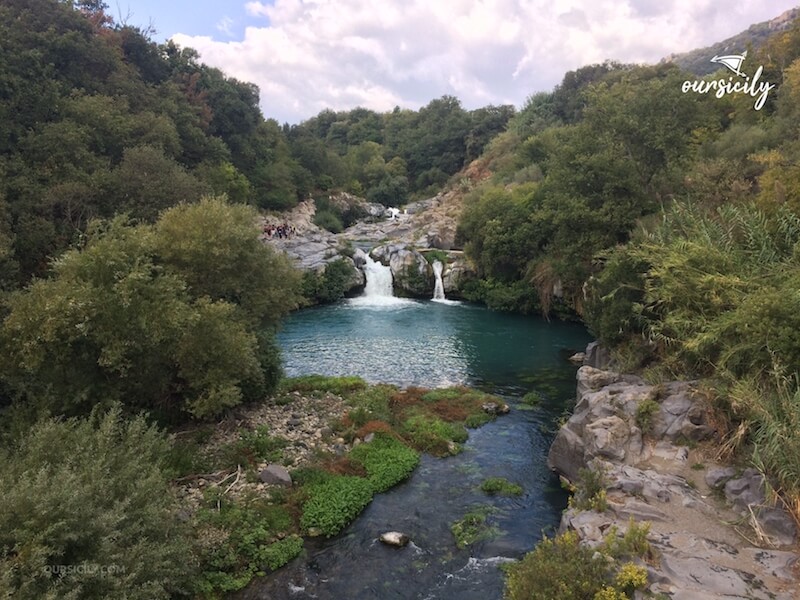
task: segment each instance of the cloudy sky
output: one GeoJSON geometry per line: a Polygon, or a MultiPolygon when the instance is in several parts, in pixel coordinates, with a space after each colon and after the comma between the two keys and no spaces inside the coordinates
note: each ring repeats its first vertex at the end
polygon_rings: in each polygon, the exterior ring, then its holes
{"type": "Polygon", "coordinates": [[[361,106],[384,112],[398,106],[415,109],[445,94],[457,96],[468,110],[489,104],[513,104],[519,107],[532,92],[551,90],[568,70],[607,59],[629,62],[655,62],[669,54],[706,46],[736,34],[756,22],[765,21],[798,4],[798,0],[274,0],[259,1],[221,0],[107,0],[116,21],[144,27],[152,24],[158,41],[169,39],[198,50],[203,62],[223,69],[228,75],[259,84],[263,114],[282,122],[297,123],[325,109],[344,110],[361,106]]]}

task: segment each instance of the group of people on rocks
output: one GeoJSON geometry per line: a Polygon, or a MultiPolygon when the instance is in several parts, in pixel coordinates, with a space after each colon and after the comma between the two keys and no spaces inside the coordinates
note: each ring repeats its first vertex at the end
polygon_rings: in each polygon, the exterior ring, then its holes
{"type": "Polygon", "coordinates": [[[280,239],[286,239],[293,236],[297,233],[295,226],[285,223],[277,225],[266,223],[263,228],[263,232],[269,237],[276,237],[280,239]]]}

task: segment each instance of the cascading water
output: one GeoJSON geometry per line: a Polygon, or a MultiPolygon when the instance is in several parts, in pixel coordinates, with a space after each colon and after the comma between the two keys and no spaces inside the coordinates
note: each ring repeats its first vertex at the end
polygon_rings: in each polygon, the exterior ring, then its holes
{"type": "Polygon", "coordinates": [[[379,262],[374,260],[367,254],[365,256],[365,265],[364,269],[366,278],[366,284],[364,292],[364,296],[373,298],[378,297],[393,297],[393,280],[390,267],[386,266],[379,262]]]}
{"type": "Polygon", "coordinates": [[[384,265],[379,262],[372,259],[366,252],[364,255],[364,265],[363,269],[366,277],[366,283],[363,295],[350,300],[350,304],[366,306],[384,306],[408,304],[412,301],[395,297],[393,290],[393,280],[390,267],[384,265]]]}
{"type": "Polygon", "coordinates": [[[446,299],[444,290],[442,277],[443,265],[439,260],[435,260],[432,265],[435,277],[435,285],[433,297],[433,301],[442,301],[446,299]]]}

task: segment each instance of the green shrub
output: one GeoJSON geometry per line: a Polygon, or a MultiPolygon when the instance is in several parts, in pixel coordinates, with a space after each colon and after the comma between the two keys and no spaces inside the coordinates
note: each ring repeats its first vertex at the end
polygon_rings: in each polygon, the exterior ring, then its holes
{"type": "Polygon", "coordinates": [[[481,490],[491,495],[519,496],[523,494],[523,487],[502,477],[493,477],[485,480],[480,486],[481,490]]]}
{"type": "Polygon", "coordinates": [[[276,570],[297,556],[302,552],[303,545],[303,541],[301,537],[297,535],[293,535],[273,543],[265,548],[263,555],[266,566],[271,570],[276,570]]]}
{"type": "Polygon", "coordinates": [[[598,547],[583,546],[576,531],[569,531],[554,538],[545,538],[520,562],[510,566],[507,570],[505,597],[509,600],[550,600],[556,598],[570,600],[625,600],[636,590],[647,586],[647,570],[630,562],[619,564],[619,560],[641,559],[649,556],[651,551],[647,538],[650,524],[637,525],[631,518],[625,536],[620,537],[614,526],[598,547]]]}
{"type": "Polygon", "coordinates": [[[0,510],[0,597],[8,598],[165,599],[187,592],[197,570],[183,528],[175,518],[176,504],[162,466],[170,445],[165,436],[139,416],[126,422],[117,407],[103,416],[96,414],[86,420],[48,420],[37,423],[13,450],[0,451],[0,489],[4,490],[0,510]]]}
{"type": "Polygon", "coordinates": [[[660,404],[654,400],[649,398],[646,398],[637,405],[635,418],[637,424],[643,433],[648,433],[651,431],[653,418],[660,410],[660,404]]]}
{"type": "Polygon", "coordinates": [[[369,443],[363,443],[353,449],[349,455],[349,458],[359,464],[363,465],[367,472],[368,478],[376,493],[386,491],[410,475],[419,462],[419,454],[406,446],[401,442],[389,436],[382,434],[376,434],[374,439],[369,443]]]}
{"type": "Polygon", "coordinates": [[[506,583],[506,597],[510,600],[588,600],[601,591],[610,578],[610,563],[603,557],[594,558],[595,549],[580,545],[577,533],[570,531],[554,539],[546,538],[539,543],[536,548],[518,563],[510,567],[506,583]]]}
{"type": "Polygon", "coordinates": [[[309,499],[304,503],[301,524],[305,530],[316,528],[329,537],[335,535],[355,518],[369,503],[372,499],[373,493],[373,486],[371,482],[363,478],[350,476],[337,476],[324,483],[312,486],[309,492],[309,499]]]}
{"type": "Polygon", "coordinates": [[[276,537],[291,530],[293,523],[291,515],[284,506],[271,504],[263,497],[254,495],[235,500],[226,500],[217,504],[221,491],[215,488],[213,493],[207,494],[206,500],[210,506],[199,511],[197,515],[196,531],[202,571],[195,587],[200,594],[213,596],[221,592],[229,592],[241,589],[266,566],[274,570],[283,564],[278,564],[282,558],[285,563],[298,554],[302,546],[302,540],[296,536],[284,539],[284,545],[276,537]],[[208,537],[214,542],[205,542],[208,537]]]}
{"type": "Polygon", "coordinates": [[[317,210],[313,219],[314,224],[333,233],[339,233],[345,229],[340,215],[332,210],[317,210]]]}
{"type": "Polygon", "coordinates": [[[573,494],[569,500],[569,506],[581,510],[594,510],[598,512],[604,512],[607,508],[605,472],[584,468],[579,470],[578,475],[578,480],[573,490],[573,494]]]}

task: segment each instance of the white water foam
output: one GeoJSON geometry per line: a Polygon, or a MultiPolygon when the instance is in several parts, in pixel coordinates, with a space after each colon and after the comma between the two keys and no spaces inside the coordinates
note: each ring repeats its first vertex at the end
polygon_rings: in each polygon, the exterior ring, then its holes
{"type": "Polygon", "coordinates": [[[449,305],[457,305],[461,303],[457,301],[447,300],[444,289],[442,275],[443,269],[443,265],[439,260],[435,260],[432,265],[435,277],[435,286],[432,301],[449,305]]]}
{"type": "Polygon", "coordinates": [[[391,269],[377,261],[376,262],[366,253],[364,270],[366,279],[366,285],[363,295],[349,300],[349,304],[354,306],[377,307],[387,307],[414,304],[412,300],[395,297],[393,291],[393,282],[391,269]]]}

